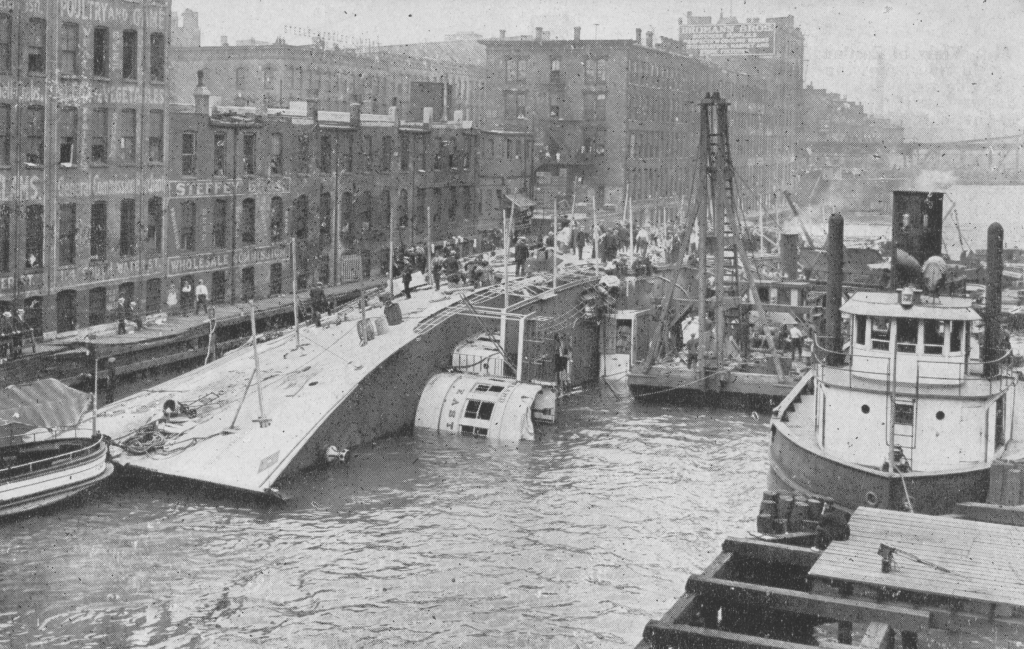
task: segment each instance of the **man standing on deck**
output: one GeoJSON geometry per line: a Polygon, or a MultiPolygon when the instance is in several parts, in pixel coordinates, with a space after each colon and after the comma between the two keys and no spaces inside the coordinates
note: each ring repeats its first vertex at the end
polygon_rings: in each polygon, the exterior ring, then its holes
{"type": "Polygon", "coordinates": [[[128,319],[132,320],[136,325],[138,330],[140,331],[144,328],[142,316],[138,309],[137,301],[133,300],[129,303],[128,310],[128,319]]]}
{"type": "Polygon", "coordinates": [[[312,316],[313,324],[318,327],[321,326],[321,314],[327,310],[327,302],[322,283],[318,281],[310,291],[310,304],[312,312],[312,316]]]}
{"type": "Polygon", "coordinates": [[[128,317],[128,310],[124,296],[118,298],[116,309],[116,315],[118,323],[118,328],[117,332],[119,336],[127,333],[126,325],[126,321],[128,317]]]}
{"type": "Polygon", "coordinates": [[[686,351],[686,361],[688,369],[692,369],[698,358],[698,341],[696,333],[691,333],[690,339],[686,341],[685,345],[686,351]]]}
{"type": "Polygon", "coordinates": [[[195,315],[197,315],[201,305],[204,315],[208,314],[207,305],[209,295],[208,290],[202,279],[199,279],[195,288],[195,296],[196,300],[195,311],[195,315]]]}
{"type": "Polygon", "coordinates": [[[189,310],[190,310],[192,298],[192,286],[189,280],[187,279],[183,281],[180,289],[181,295],[180,301],[182,310],[186,316],[189,310]]]}
{"type": "Polygon", "coordinates": [[[520,237],[517,241],[514,248],[515,273],[516,277],[525,275],[525,268],[527,260],[529,257],[529,248],[524,237],[520,237]]]}
{"type": "Polygon", "coordinates": [[[799,324],[793,324],[790,330],[791,360],[802,360],[802,353],[804,336],[799,324]]]}

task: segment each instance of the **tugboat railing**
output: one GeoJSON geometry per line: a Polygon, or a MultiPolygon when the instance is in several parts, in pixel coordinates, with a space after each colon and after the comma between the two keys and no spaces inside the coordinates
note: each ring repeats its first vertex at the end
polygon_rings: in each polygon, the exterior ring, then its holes
{"type": "Polygon", "coordinates": [[[820,340],[816,338],[812,343],[811,356],[816,376],[825,383],[836,384],[851,388],[857,386],[857,379],[863,379],[860,386],[868,388],[871,381],[884,382],[888,393],[894,381],[898,392],[912,391],[916,394],[933,389],[946,389],[955,388],[957,396],[992,396],[1005,390],[1014,379],[1005,373],[997,371],[988,376],[988,367],[1002,368],[1013,355],[1008,351],[990,361],[973,360],[940,360],[915,356],[916,370],[911,380],[901,380],[893,371],[891,360],[885,358],[880,370],[873,370],[863,367],[853,370],[853,351],[848,344],[840,353],[820,345],[820,340]],[[936,370],[929,373],[926,368],[936,370]],[[948,371],[955,367],[958,371],[948,371]]]}
{"type": "Polygon", "coordinates": [[[88,446],[65,453],[36,460],[21,464],[0,467],[0,484],[2,484],[34,474],[39,474],[60,467],[55,465],[64,465],[69,461],[87,457],[103,450],[105,441],[101,438],[88,446]]]}

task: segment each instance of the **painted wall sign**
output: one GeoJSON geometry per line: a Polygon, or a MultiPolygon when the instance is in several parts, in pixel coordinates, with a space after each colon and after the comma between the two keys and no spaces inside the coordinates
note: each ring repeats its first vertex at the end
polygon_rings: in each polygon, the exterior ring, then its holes
{"type": "Polygon", "coordinates": [[[121,279],[128,279],[135,280],[147,275],[162,274],[164,267],[164,260],[160,257],[148,259],[136,259],[95,263],[79,267],[58,267],[55,271],[55,283],[61,287],[71,287],[84,284],[97,283],[121,279]]]}
{"type": "Polygon", "coordinates": [[[167,181],[167,198],[225,197],[252,195],[281,194],[288,194],[291,190],[291,176],[278,178],[263,178],[223,179],[171,180],[167,181]]]}
{"type": "Polygon", "coordinates": [[[165,27],[166,16],[163,8],[157,6],[144,8],[123,2],[117,2],[105,0],[60,0],[60,16],[64,18],[81,21],[92,21],[106,23],[128,24],[141,28],[145,22],[146,27],[153,31],[162,31],[165,27]]]}
{"type": "Polygon", "coordinates": [[[45,273],[27,273],[20,275],[8,275],[0,276],[0,295],[7,297],[11,296],[16,292],[23,293],[27,291],[34,291],[41,290],[45,285],[45,273]]]}
{"type": "Polygon", "coordinates": [[[679,27],[681,39],[689,49],[695,50],[702,56],[726,56],[749,55],[767,56],[775,54],[776,25],[772,23],[744,23],[740,24],[719,24],[683,25],[679,27]]]}
{"type": "MultiPolygon", "coordinates": [[[[168,276],[228,269],[231,264],[231,251],[220,251],[209,253],[186,256],[170,257],[167,262],[168,276]]],[[[252,248],[237,249],[235,253],[235,267],[287,260],[290,256],[290,251],[287,245],[272,245],[252,248]]]]}
{"type": "Polygon", "coordinates": [[[58,177],[56,182],[58,198],[63,199],[88,198],[95,196],[134,196],[138,194],[161,195],[165,188],[164,178],[151,173],[141,179],[135,175],[120,175],[92,174],[87,178],[79,179],[58,177]]]}

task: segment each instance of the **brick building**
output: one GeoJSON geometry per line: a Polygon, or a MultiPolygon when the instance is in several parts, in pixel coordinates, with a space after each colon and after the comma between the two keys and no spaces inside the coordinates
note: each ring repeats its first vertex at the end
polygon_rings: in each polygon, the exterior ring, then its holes
{"type": "Polygon", "coordinates": [[[292,263],[290,240],[295,236],[297,281],[301,290],[317,279],[329,285],[382,276],[386,271],[393,225],[396,248],[426,243],[429,211],[431,241],[458,236],[482,246],[482,231],[494,227],[494,220],[479,217],[496,209],[505,192],[520,192],[526,187],[526,162],[506,158],[495,142],[523,151],[527,145],[524,133],[517,136],[482,132],[467,122],[434,122],[429,114],[420,121],[396,120],[394,109],[387,114],[364,113],[358,103],[343,111],[320,110],[312,102],[293,102],[285,109],[209,105],[208,89],[197,87],[195,107],[178,106],[170,121],[166,275],[176,286],[201,279],[209,286],[213,302],[265,297],[291,290],[292,263]]]}
{"type": "Polygon", "coordinates": [[[159,302],[164,204],[164,174],[167,98],[166,57],[171,3],[161,0],[99,0],[89,1],[28,0],[0,3],[0,306],[7,309],[23,305],[36,331],[61,332],[104,321],[119,295],[159,302]]]}
{"type": "Polygon", "coordinates": [[[717,91],[731,103],[732,154],[742,178],[763,199],[786,187],[793,172],[792,162],[798,101],[779,99],[798,92],[803,75],[787,63],[770,66],[718,65],[675,39],[663,38],[656,46],[653,33],[637,31],[635,40],[583,40],[577,27],[573,40],[550,40],[540,27],[532,38],[502,38],[482,41],[487,48],[486,122],[508,130],[524,130],[534,134],[535,198],[541,208],[571,197],[621,208],[627,187],[637,217],[655,221],[673,216],[684,205],[691,189],[699,130],[699,102],[708,92],[717,91]]]}

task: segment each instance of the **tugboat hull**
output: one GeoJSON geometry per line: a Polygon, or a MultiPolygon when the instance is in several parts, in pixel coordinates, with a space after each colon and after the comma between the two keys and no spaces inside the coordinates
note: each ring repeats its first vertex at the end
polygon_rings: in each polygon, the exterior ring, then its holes
{"type": "Polygon", "coordinates": [[[781,422],[773,422],[768,483],[771,490],[799,493],[808,496],[829,497],[834,499],[836,505],[850,511],[860,506],[867,506],[904,511],[908,493],[915,513],[940,515],[952,513],[959,502],[984,502],[988,493],[989,467],[979,466],[954,471],[916,472],[905,474],[892,474],[828,457],[794,439],[781,422]]]}
{"type": "Polygon", "coordinates": [[[0,518],[23,513],[51,505],[73,496],[96,485],[111,475],[115,467],[107,461],[107,443],[97,439],[77,450],[48,458],[10,467],[0,472],[0,518]]]}

